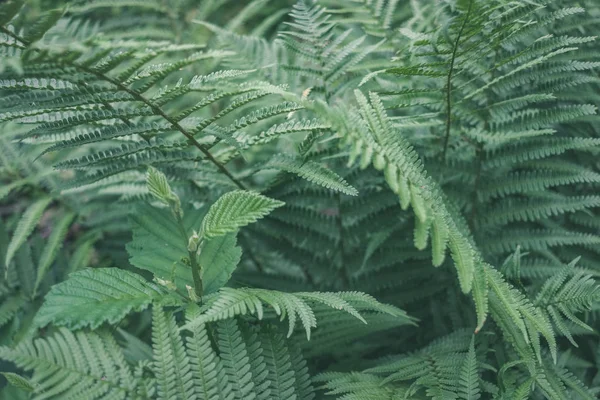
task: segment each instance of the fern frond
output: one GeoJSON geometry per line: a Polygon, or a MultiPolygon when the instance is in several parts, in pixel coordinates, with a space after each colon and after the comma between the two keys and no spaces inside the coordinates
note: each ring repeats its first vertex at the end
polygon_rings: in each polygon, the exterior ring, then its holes
{"type": "Polygon", "coordinates": [[[278,155],[270,159],[262,168],[267,169],[277,169],[296,174],[301,177],[311,182],[329,189],[341,192],[342,193],[355,196],[358,194],[357,190],[350,185],[342,178],[334,172],[318,163],[313,161],[308,161],[296,159],[285,155],[278,155]]]}
{"type": "Polygon", "coordinates": [[[186,348],[189,355],[190,353],[190,367],[193,374],[195,392],[199,399],[206,400],[214,399],[223,400],[230,400],[234,398],[231,385],[229,384],[221,361],[213,349],[205,326],[200,325],[193,330],[193,334],[186,339],[186,348]]]}
{"type": "Polygon", "coordinates": [[[240,289],[222,288],[219,292],[219,296],[212,301],[209,309],[199,317],[187,323],[182,329],[190,329],[200,324],[232,318],[237,315],[244,315],[249,314],[256,315],[259,320],[263,318],[264,312],[263,303],[269,305],[277,315],[283,318],[287,317],[289,321],[288,338],[293,333],[297,317],[300,321],[309,339],[311,330],[317,326],[317,320],[311,307],[306,301],[323,304],[336,309],[344,311],[367,323],[352,304],[356,304],[396,316],[402,315],[401,311],[394,307],[380,304],[371,297],[365,294],[349,292],[345,293],[298,293],[294,294],[268,290],[244,288],[240,289]]]}
{"type": "Polygon", "coordinates": [[[234,399],[257,399],[256,387],[253,381],[253,374],[246,345],[235,320],[232,319],[220,322],[217,326],[217,340],[220,351],[220,356],[230,384],[233,389],[234,399]]]}
{"type": "Polygon", "coordinates": [[[187,355],[183,341],[178,331],[174,316],[163,311],[161,307],[153,307],[153,329],[152,333],[153,349],[153,370],[155,371],[157,383],[157,393],[159,399],[184,399],[195,398],[194,379],[189,359],[187,355]]]}
{"type": "Polygon", "coordinates": [[[116,342],[109,335],[80,331],[74,334],[62,327],[58,332],[46,339],[25,340],[13,349],[0,347],[0,358],[13,362],[25,370],[33,370],[33,375],[30,381],[35,387],[36,398],[43,399],[96,399],[107,398],[120,399],[137,398],[137,383],[116,342]]]}

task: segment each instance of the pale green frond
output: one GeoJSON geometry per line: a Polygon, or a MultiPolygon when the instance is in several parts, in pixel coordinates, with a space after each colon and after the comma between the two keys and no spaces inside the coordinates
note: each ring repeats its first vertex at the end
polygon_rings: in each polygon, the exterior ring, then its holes
{"type": "Polygon", "coordinates": [[[81,331],[73,333],[63,327],[52,336],[33,340],[28,339],[23,341],[13,349],[0,347],[0,358],[13,362],[26,371],[34,370],[30,382],[35,388],[35,399],[122,399],[137,398],[137,383],[115,340],[108,335],[81,331]]]}
{"type": "Polygon", "coordinates": [[[180,335],[173,315],[162,310],[161,306],[153,306],[153,327],[152,331],[153,353],[153,368],[156,378],[158,399],[164,400],[177,399],[188,399],[195,398],[195,394],[193,370],[182,339],[180,335]]]}

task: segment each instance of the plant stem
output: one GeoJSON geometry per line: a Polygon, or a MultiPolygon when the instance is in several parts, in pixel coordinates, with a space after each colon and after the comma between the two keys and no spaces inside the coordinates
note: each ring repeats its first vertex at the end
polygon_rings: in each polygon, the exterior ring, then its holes
{"type": "MultiPolygon", "coordinates": [[[[194,285],[194,291],[196,295],[200,299],[202,299],[203,293],[203,284],[201,276],[201,267],[198,263],[196,256],[196,251],[188,251],[188,255],[190,263],[194,285]]],[[[188,236],[184,226],[183,221],[181,217],[178,213],[174,212],[176,217],[177,223],[182,235],[186,249],[188,244],[188,236]]]]}
{"type": "Polygon", "coordinates": [[[467,12],[457,36],[454,46],[450,62],[450,65],[447,78],[446,89],[446,130],[444,140],[442,156],[442,163],[445,164],[446,160],[446,155],[449,142],[452,120],[451,112],[452,104],[452,99],[451,95],[452,89],[452,78],[454,70],[454,66],[458,49],[462,35],[468,21],[471,12],[473,0],[470,0],[467,12]]]}

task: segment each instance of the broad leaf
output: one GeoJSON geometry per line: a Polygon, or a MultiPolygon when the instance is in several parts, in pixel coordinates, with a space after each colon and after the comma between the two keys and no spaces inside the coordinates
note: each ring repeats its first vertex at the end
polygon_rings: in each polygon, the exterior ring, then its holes
{"type": "Polygon", "coordinates": [[[66,326],[71,329],[77,329],[88,326],[92,329],[99,327],[103,322],[116,323],[132,311],[141,311],[153,302],[164,304],[175,304],[177,299],[164,288],[134,273],[116,268],[101,268],[97,269],[87,269],[70,274],[69,279],[53,287],[46,297],[43,305],[36,316],[36,321],[39,326],[44,326],[51,322],[57,325],[66,326]]]}
{"type": "Polygon", "coordinates": [[[269,198],[254,192],[237,190],[227,193],[217,200],[210,208],[202,223],[202,234],[207,238],[225,235],[225,234],[235,232],[240,228],[254,222],[268,214],[275,208],[283,206],[283,202],[269,198]]]}
{"type": "MultiPolygon", "coordinates": [[[[150,271],[158,278],[172,281],[181,291],[186,292],[186,285],[193,286],[191,270],[186,261],[189,255],[186,245],[188,239],[183,237],[172,214],[164,209],[160,209],[147,205],[140,205],[132,217],[133,227],[133,240],[127,245],[130,261],[136,267],[150,271]]],[[[216,237],[206,240],[199,258],[199,263],[202,269],[204,292],[206,294],[216,291],[226,283],[235,269],[241,256],[241,249],[236,246],[236,237],[234,233],[216,237]]],[[[200,225],[203,214],[202,210],[186,210],[183,222],[188,235],[200,225]]]]}
{"type": "Polygon", "coordinates": [[[199,259],[199,263],[201,267],[204,291],[205,295],[217,291],[227,283],[240,260],[242,252],[240,247],[236,247],[237,239],[235,233],[231,233],[226,235],[208,239],[204,245],[199,259]]]}

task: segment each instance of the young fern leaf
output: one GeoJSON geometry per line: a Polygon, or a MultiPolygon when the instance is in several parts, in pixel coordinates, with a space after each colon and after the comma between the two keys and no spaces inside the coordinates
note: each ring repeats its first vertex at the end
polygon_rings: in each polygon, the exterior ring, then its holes
{"type": "MultiPolygon", "coordinates": [[[[133,239],[127,246],[131,264],[139,268],[150,271],[158,278],[170,281],[181,291],[186,292],[186,285],[193,286],[193,282],[188,261],[189,253],[187,246],[189,237],[201,224],[204,214],[203,210],[186,209],[184,221],[185,237],[171,212],[145,204],[141,204],[136,208],[136,212],[131,216],[133,224],[133,239]]],[[[222,236],[216,236],[204,241],[198,262],[202,267],[202,279],[205,295],[218,290],[226,283],[237,266],[241,256],[241,250],[237,245],[235,233],[230,233],[222,236]]]]}
{"type": "Polygon", "coordinates": [[[202,222],[201,233],[206,238],[212,238],[235,232],[240,228],[254,222],[268,214],[273,210],[284,205],[284,203],[280,201],[272,199],[254,192],[237,190],[229,192],[222,196],[211,206],[202,222]]]}

